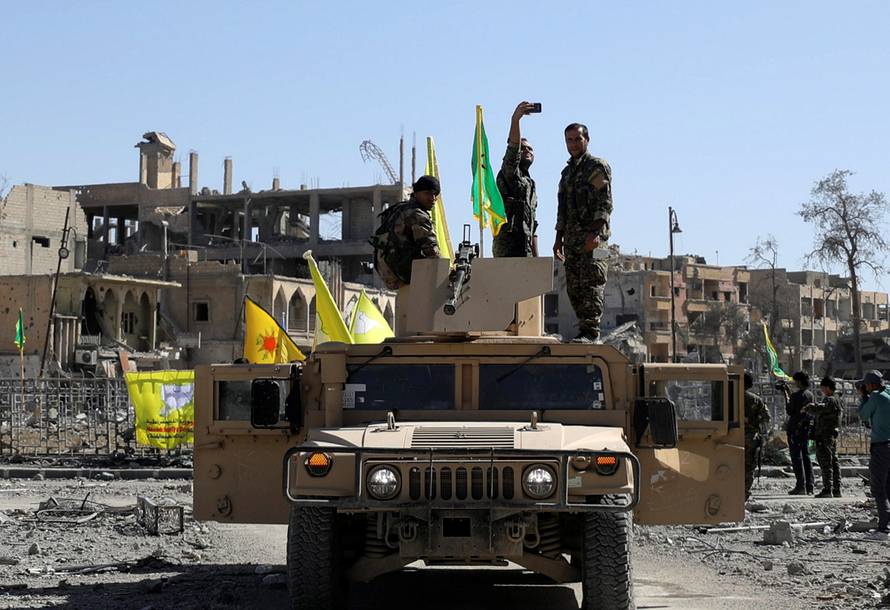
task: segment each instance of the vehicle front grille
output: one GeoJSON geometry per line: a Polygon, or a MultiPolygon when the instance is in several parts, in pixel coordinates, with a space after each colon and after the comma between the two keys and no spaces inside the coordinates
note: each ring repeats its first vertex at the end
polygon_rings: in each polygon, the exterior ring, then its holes
{"type": "Polygon", "coordinates": [[[423,448],[430,447],[434,448],[453,447],[482,448],[515,448],[514,439],[515,433],[512,427],[428,427],[414,427],[411,444],[411,448],[423,448]]]}
{"type": "Polygon", "coordinates": [[[450,501],[475,501],[503,499],[512,500],[515,494],[517,471],[512,466],[490,465],[481,466],[439,465],[421,467],[415,466],[410,468],[408,475],[408,492],[410,499],[415,501],[420,499],[450,501]]]}

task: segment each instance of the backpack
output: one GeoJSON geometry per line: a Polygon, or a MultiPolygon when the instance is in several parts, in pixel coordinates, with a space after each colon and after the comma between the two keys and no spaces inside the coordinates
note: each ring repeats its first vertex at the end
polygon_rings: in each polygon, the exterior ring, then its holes
{"type": "Polygon", "coordinates": [[[414,258],[414,253],[411,244],[400,236],[397,229],[407,204],[403,202],[386,209],[378,215],[379,225],[374,234],[370,237],[369,242],[374,249],[374,267],[388,289],[394,290],[411,282],[411,265],[414,258]]]}

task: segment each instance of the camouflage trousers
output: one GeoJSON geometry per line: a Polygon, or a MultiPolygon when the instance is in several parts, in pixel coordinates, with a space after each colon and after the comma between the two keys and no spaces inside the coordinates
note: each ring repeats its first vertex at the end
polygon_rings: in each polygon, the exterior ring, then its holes
{"type": "Polygon", "coordinates": [[[602,260],[593,260],[591,253],[581,250],[577,252],[566,251],[565,269],[567,285],[567,293],[578,320],[579,332],[594,337],[599,337],[601,319],[604,306],[604,287],[607,276],[607,262],[602,260]]]}
{"type": "Polygon", "coordinates": [[[533,240],[521,231],[510,231],[503,229],[493,241],[493,257],[532,257],[532,252],[531,244],[533,240]]]}
{"type": "Polygon", "coordinates": [[[750,491],[753,484],[755,473],[757,466],[757,452],[759,440],[756,436],[754,437],[746,435],[745,440],[745,449],[744,462],[745,472],[745,501],[750,497],[750,491]]]}
{"type": "Polygon", "coordinates": [[[824,490],[829,490],[835,493],[840,493],[840,487],[841,477],[836,448],[836,439],[832,436],[830,437],[819,437],[815,439],[815,452],[817,461],[820,467],[824,490]]]}

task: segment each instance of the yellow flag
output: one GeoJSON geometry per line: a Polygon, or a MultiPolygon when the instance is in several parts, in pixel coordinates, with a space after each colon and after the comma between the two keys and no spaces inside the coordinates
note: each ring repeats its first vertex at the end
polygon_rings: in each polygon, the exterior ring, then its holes
{"type": "Polygon", "coordinates": [[[362,289],[360,296],[352,311],[349,330],[356,344],[373,344],[382,343],[386,338],[395,336],[393,332],[385,318],[378,308],[362,289]]]}
{"type": "Polygon", "coordinates": [[[245,297],[245,327],[243,357],[251,363],[285,363],[305,360],[305,356],[276,320],[264,309],[248,297],[245,297]]]}
{"type": "Polygon", "coordinates": [[[166,449],[172,449],[185,442],[193,442],[194,418],[194,370],[129,372],[125,376],[131,402],[134,408],[137,444],[166,449]]]}
{"type": "MultiPolygon", "coordinates": [[[[434,206],[430,213],[437,240],[439,247],[441,257],[453,260],[453,247],[451,241],[444,209],[444,203],[441,192],[436,199],[434,206]]],[[[439,171],[433,139],[432,137],[427,137],[427,161],[424,174],[433,176],[439,179],[439,171]]]]}
{"type": "Polygon", "coordinates": [[[310,251],[306,251],[303,255],[308,264],[316,292],[315,302],[316,306],[316,328],[315,345],[330,341],[335,341],[352,344],[353,340],[340,312],[326,284],[310,251]]]}

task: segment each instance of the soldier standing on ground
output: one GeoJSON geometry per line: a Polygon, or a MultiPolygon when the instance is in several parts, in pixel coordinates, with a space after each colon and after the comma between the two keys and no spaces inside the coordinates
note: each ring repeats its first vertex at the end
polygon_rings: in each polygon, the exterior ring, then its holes
{"type": "Polygon", "coordinates": [[[745,501],[749,499],[754,477],[754,472],[757,465],[757,452],[762,450],[762,444],[771,418],[766,406],[761,398],[753,392],[753,377],[750,372],[745,372],[744,376],[745,394],[744,398],[745,436],[745,501]]]}
{"type": "Polygon", "coordinates": [[[413,192],[408,200],[386,210],[380,214],[381,226],[369,241],[375,247],[375,267],[387,287],[394,290],[411,283],[411,268],[413,260],[425,258],[439,258],[440,252],[430,214],[440,190],[439,180],[434,176],[420,176],[413,186],[413,192]]]}
{"type": "Polygon", "coordinates": [[[791,377],[798,389],[789,396],[787,386],[783,387],[786,398],[786,410],[787,416],[786,429],[791,459],[796,481],[795,487],[789,491],[789,495],[812,495],[814,484],[812,465],[808,451],[808,446],[812,417],[806,412],[805,407],[815,401],[814,397],[809,388],[809,375],[799,370],[791,377]]]}
{"type": "Polygon", "coordinates": [[[535,183],[528,172],[534,160],[533,148],[526,139],[521,137],[520,122],[522,117],[532,112],[535,105],[524,100],[516,108],[512,116],[507,148],[503,160],[501,169],[497,176],[497,185],[504,201],[507,221],[493,241],[493,253],[495,257],[520,257],[537,256],[537,227],[536,214],[537,200],[535,183]]]}
{"type": "Polygon", "coordinates": [[[813,429],[813,435],[816,448],[816,458],[821,470],[823,482],[823,490],[815,497],[820,498],[841,497],[840,484],[840,471],[836,448],[839,431],[842,408],[839,399],[835,396],[836,384],[832,377],[826,376],[820,381],[820,390],[826,399],[822,402],[810,405],[805,409],[816,417],[813,429]]]}
{"type": "Polygon", "coordinates": [[[555,239],[553,251],[555,257],[564,261],[568,296],[578,319],[579,333],[574,342],[591,343],[599,337],[607,269],[606,260],[594,258],[594,251],[604,247],[610,236],[610,215],[612,211],[611,168],[605,160],[593,156],[588,152],[589,134],[586,125],[571,123],[564,131],[566,146],[570,156],[567,166],[562,172],[558,193],[558,208],[555,239]]]}
{"type": "Polygon", "coordinates": [[[874,370],[866,374],[860,384],[862,398],[859,408],[859,416],[871,430],[870,461],[869,466],[871,491],[876,503],[878,515],[877,528],[867,536],[876,540],[887,540],[890,535],[890,388],[885,387],[881,372],[874,370]]]}

